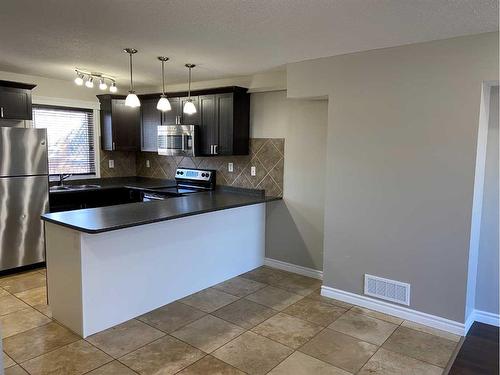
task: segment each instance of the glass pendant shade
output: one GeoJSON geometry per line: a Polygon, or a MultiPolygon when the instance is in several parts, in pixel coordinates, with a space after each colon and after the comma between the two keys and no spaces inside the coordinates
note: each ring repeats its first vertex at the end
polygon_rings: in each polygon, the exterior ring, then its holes
{"type": "Polygon", "coordinates": [[[140,107],[140,103],[139,99],[135,93],[136,92],[130,91],[126,98],[125,103],[126,106],[133,107],[140,107]]]}
{"type": "Polygon", "coordinates": [[[183,110],[184,113],[189,114],[193,114],[197,112],[196,108],[194,104],[191,100],[187,100],[185,104],[183,110]]]}
{"type": "Polygon", "coordinates": [[[157,109],[163,112],[170,111],[171,109],[171,105],[168,99],[165,95],[161,95],[161,96],[157,104],[157,109]]]}

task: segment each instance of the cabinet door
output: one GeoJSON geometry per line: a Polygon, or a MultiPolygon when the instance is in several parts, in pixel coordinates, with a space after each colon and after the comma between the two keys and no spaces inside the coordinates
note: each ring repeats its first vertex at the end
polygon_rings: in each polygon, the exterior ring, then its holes
{"type": "Polygon", "coordinates": [[[168,98],[169,101],[171,105],[171,110],[166,112],[162,113],[162,125],[174,125],[177,123],[176,118],[178,117],[180,123],[181,113],[180,98],[176,97],[172,97],[174,98],[168,98]]]}
{"type": "Polygon", "coordinates": [[[200,96],[199,99],[200,127],[200,146],[199,150],[202,155],[211,155],[214,151],[212,147],[218,143],[218,126],[217,122],[216,99],[216,95],[207,95],[205,96],[200,96]]]}
{"type": "Polygon", "coordinates": [[[218,155],[233,155],[233,144],[234,136],[233,138],[234,125],[233,108],[234,98],[232,93],[228,93],[226,94],[217,94],[216,97],[217,114],[218,132],[218,141],[216,150],[218,155]]]}
{"type": "Polygon", "coordinates": [[[10,88],[4,87],[6,88],[0,88],[0,118],[7,119],[32,120],[32,113],[31,94],[29,91],[21,89],[10,88]]]}
{"type": "Polygon", "coordinates": [[[180,102],[181,108],[180,107],[181,115],[181,123],[184,125],[199,125],[200,121],[199,98],[198,96],[192,96],[191,99],[194,104],[196,109],[196,113],[190,115],[183,112],[184,104],[188,101],[188,97],[186,97],[180,98],[180,102]]]}
{"type": "Polygon", "coordinates": [[[158,100],[156,99],[149,99],[151,100],[146,100],[141,103],[141,151],[150,151],[157,152],[157,127],[161,124],[161,120],[162,112],[157,109],[156,107],[158,100]]]}
{"type": "Polygon", "coordinates": [[[113,99],[112,104],[112,121],[114,150],[129,151],[135,151],[140,149],[140,107],[135,108],[129,107],[125,105],[125,100],[113,99]]]}

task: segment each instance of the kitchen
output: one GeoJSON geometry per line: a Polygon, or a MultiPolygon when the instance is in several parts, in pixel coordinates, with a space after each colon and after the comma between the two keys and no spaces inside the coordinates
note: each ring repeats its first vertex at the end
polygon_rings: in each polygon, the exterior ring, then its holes
{"type": "MultiPolygon", "coordinates": [[[[280,19],[279,9],[260,3],[258,12],[250,3],[222,10],[222,3],[146,4],[138,11],[132,2],[116,9],[56,1],[44,8],[31,4],[26,16],[31,26],[12,39],[4,38],[7,64],[0,61],[0,316],[5,374],[298,373],[405,373],[416,365],[422,373],[446,373],[460,362],[460,350],[478,324],[497,325],[493,297],[483,285],[493,285],[486,266],[498,253],[488,240],[489,211],[461,220],[482,200],[467,200],[481,193],[484,207],[490,197],[490,152],[498,73],[498,20],[491,19],[489,7],[477,5],[482,24],[464,9],[405,3],[415,11],[461,19],[466,33],[445,34],[439,22],[429,21],[432,38],[407,30],[396,40],[384,40],[383,24],[397,21],[390,14],[392,7],[400,9],[408,23],[416,22],[415,14],[395,5],[364,5],[385,22],[364,21],[381,43],[369,43],[359,34],[358,45],[328,17],[363,15],[360,4],[355,13],[316,1],[311,8],[316,18],[297,21],[306,4],[297,1],[280,19]],[[185,10],[220,21],[194,27],[185,10]],[[286,23],[287,39],[277,24],[262,23],[264,10],[286,23]],[[334,44],[324,33],[316,43],[313,36],[323,29],[345,44],[334,44]],[[55,21],[46,31],[36,10],[55,21]],[[59,8],[75,14],[75,25],[66,16],[57,17],[59,8]],[[380,292],[381,283],[389,283],[398,293],[380,292]],[[152,23],[136,27],[136,12],[152,23]],[[484,190],[476,180],[483,159],[484,190]],[[480,232],[482,240],[468,242],[468,235],[480,232]],[[47,52],[28,39],[35,34],[47,52]],[[448,101],[441,101],[443,89],[451,93],[448,101]],[[482,66],[472,62],[476,55],[482,55],[482,66]],[[296,42],[310,49],[297,52],[296,42]],[[477,257],[477,272],[469,265],[477,257]],[[219,22],[231,14],[231,23],[219,22]],[[35,63],[26,63],[31,52],[35,63]]],[[[19,20],[21,5],[11,3],[1,17],[5,30],[19,20]]]]}

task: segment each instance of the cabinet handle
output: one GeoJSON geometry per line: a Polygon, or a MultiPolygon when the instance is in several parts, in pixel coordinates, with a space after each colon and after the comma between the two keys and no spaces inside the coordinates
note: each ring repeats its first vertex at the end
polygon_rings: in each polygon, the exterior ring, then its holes
{"type": "Polygon", "coordinates": [[[0,107],[0,117],[3,118],[4,116],[4,108],[2,107],[0,107]]]}
{"type": "Polygon", "coordinates": [[[210,154],[213,154],[213,145],[210,145],[210,154]]]}
{"type": "Polygon", "coordinates": [[[112,150],[115,150],[115,142],[112,142],[112,150]]]}
{"type": "Polygon", "coordinates": [[[218,145],[214,145],[214,154],[217,155],[217,149],[218,145]]]}

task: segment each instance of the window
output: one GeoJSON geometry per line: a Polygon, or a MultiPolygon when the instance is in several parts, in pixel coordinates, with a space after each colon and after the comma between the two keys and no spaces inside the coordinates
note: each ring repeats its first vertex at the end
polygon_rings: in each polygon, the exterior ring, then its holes
{"type": "Polygon", "coordinates": [[[33,105],[33,126],[36,128],[47,128],[49,174],[95,174],[94,128],[93,111],[90,109],[85,109],[39,105],[33,105]]]}

